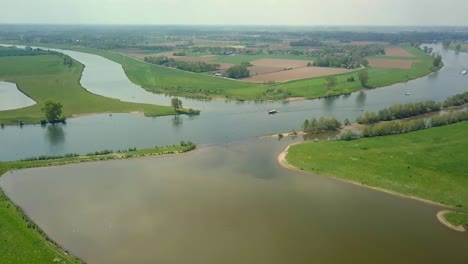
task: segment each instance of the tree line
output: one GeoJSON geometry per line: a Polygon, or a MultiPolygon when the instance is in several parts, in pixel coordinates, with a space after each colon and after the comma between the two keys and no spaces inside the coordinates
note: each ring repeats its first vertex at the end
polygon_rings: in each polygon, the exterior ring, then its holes
{"type": "Polygon", "coordinates": [[[193,62],[181,61],[170,58],[166,56],[157,56],[159,57],[151,56],[147,56],[143,58],[145,62],[149,63],[163,66],[187,71],[199,73],[204,72],[215,71],[220,68],[220,64],[211,64],[203,62],[193,62]]]}
{"type": "Polygon", "coordinates": [[[441,110],[442,104],[434,101],[426,101],[422,102],[403,104],[399,104],[391,106],[387,108],[382,109],[376,113],[374,112],[365,112],[363,116],[356,118],[357,123],[362,124],[371,124],[376,123],[382,121],[387,121],[406,118],[419,115],[437,111],[441,110]]]}
{"type": "Polygon", "coordinates": [[[399,119],[407,118],[424,114],[441,110],[443,108],[455,106],[460,106],[468,103],[468,92],[463,92],[465,93],[455,95],[448,98],[443,102],[441,103],[433,101],[429,101],[413,103],[403,104],[398,104],[381,110],[377,112],[365,112],[363,116],[357,118],[356,122],[360,124],[372,124],[377,123],[381,121],[387,121],[399,119]]]}
{"type": "Polygon", "coordinates": [[[319,119],[313,118],[309,120],[305,120],[302,125],[304,132],[309,133],[317,133],[329,131],[334,131],[338,129],[341,125],[341,124],[336,118],[332,117],[320,117],[319,119]]]}

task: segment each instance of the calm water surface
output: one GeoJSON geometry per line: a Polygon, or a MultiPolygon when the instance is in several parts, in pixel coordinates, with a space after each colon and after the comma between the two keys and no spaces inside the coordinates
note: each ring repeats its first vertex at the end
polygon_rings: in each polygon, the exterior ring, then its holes
{"type": "Polygon", "coordinates": [[[16,84],[8,82],[0,81],[0,111],[7,110],[22,108],[36,104],[36,102],[29,97],[25,95],[25,94],[18,90],[16,84]]]}
{"type": "Polygon", "coordinates": [[[253,140],[238,144],[224,144],[202,148],[191,154],[171,157],[138,159],[102,162],[19,171],[0,177],[0,185],[14,202],[18,204],[50,235],[66,248],[90,263],[336,263],[468,263],[468,236],[450,230],[438,223],[435,217],[438,208],[421,203],[366,189],[323,177],[304,174],[283,169],[276,163],[276,156],[291,140],[285,139],[280,142],[269,140],[253,140]]]}
{"type": "MultiPolygon", "coordinates": [[[[0,178],[0,185],[14,202],[21,206],[49,235],[73,253],[90,263],[468,263],[468,236],[451,231],[437,222],[435,215],[439,208],[340,182],[332,179],[285,170],[276,163],[276,156],[292,139],[275,140],[255,139],[256,136],[298,129],[303,119],[331,115],[341,119],[354,119],[362,113],[361,109],[373,111],[398,103],[425,100],[444,100],[447,96],[466,91],[468,78],[459,74],[468,60],[467,55],[440,50],[446,66],[438,73],[404,84],[356,93],[346,97],[283,103],[241,103],[217,101],[205,102],[183,99],[185,105],[202,110],[202,115],[194,117],[187,116],[150,118],[129,114],[99,115],[69,119],[67,125],[10,127],[0,130],[0,160],[11,160],[45,154],[84,153],[96,150],[174,144],[182,140],[191,140],[204,146],[192,154],[170,157],[101,162],[12,172],[0,178]],[[278,115],[267,115],[266,111],[272,108],[280,110],[278,115]]],[[[97,56],[65,51],[86,65],[81,84],[90,91],[129,101],[170,104],[170,97],[149,95],[123,77],[121,67],[97,56]]]]}
{"type": "MultiPolygon", "coordinates": [[[[100,115],[69,119],[66,126],[59,125],[46,127],[36,125],[20,127],[10,126],[0,130],[0,160],[12,160],[41,155],[55,155],[69,153],[85,153],[105,149],[122,149],[132,147],[143,148],[158,145],[176,144],[183,140],[190,140],[200,144],[216,144],[244,140],[263,135],[300,129],[303,119],[324,116],[334,116],[341,120],[346,118],[353,120],[362,114],[361,110],[374,111],[399,103],[432,100],[442,101],[449,96],[468,90],[468,76],[459,74],[468,62],[468,54],[442,50],[439,45],[431,45],[434,49],[441,53],[444,59],[445,67],[440,71],[420,79],[383,88],[354,93],[352,95],[335,98],[289,102],[270,102],[266,103],[213,101],[207,102],[183,99],[184,106],[201,109],[202,115],[194,117],[189,116],[148,118],[142,116],[127,114],[100,115]],[[279,113],[275,115],[267,115],[266,111],[273,108],[278,109],[279,113]],[[405,96],[405,92],[410,92],[411,96],[405,96]]],[[[129,101],[170,105],[170,97],[149,93],[128,81],[120,65],[98,56],[71,51],[63,51],[86,65],[81,83],[84,87],[92,92],[129,101]]]]}

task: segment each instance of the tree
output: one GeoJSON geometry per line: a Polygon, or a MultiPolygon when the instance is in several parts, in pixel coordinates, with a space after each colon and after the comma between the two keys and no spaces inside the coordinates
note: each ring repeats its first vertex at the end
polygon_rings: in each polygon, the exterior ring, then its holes
{"type": "Polygon", "coordinates": [[[360,71],[358,75],[360,81],[362,86],[365,87],[367,86],[367,83],[369,78],[367,69],[360,71]]]}
{"type": "Polygon", "coordinates": [[[62,107],[63,107],[61,103],[57,101],[52,99],[47,99],[49,100],[46,100],[44,105],[41,109],[41,110],[45,115],[47,121],[52,123],[60,118],[62,114],[62,107]]]}
{"type": "Polygon", "coordinates": [[[460,52],[461,48],[461,45],[459,44],[457,44],[455,48],[456,52],[460,52]]]}
{"type": "Polygon", "coordinates": [[[441,54],[440,56],[439,54],[435,56],[433,60],[433,66],[436,67],[440,67],[442,60],[441,54]]]}
{"type": "Polygon", "coordinates": [[[178,98],[176,97],[171,99],[171,104],[175,111],[176,111],[182,107],[182,101],[178,98]]]}
{"type": "Polygon", "coordinates": [[[328,76],[325,78],[327,82],[327,86],[328,90],[331,90],[336,84],[337,80],[335,76],[328,76]]]}
{"type": "Polygon", "coordinates": [[[233,78],[236,79],[248,77],[250,76],[250,72],[245,65],[234,65],[226,70],[226,72],[229,78],[233,78]]]}

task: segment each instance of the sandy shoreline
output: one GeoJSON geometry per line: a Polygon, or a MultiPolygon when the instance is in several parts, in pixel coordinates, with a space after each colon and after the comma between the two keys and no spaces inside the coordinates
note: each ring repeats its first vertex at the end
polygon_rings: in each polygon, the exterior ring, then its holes
{"type": "MultiPolygon", "coordinates": [[[[416,200],[428,204],[438,206],[438,207],[451,208],[450,206],[442,204],[429,200],[421,198],[414,196],[402,194],[397,192],[377,187],[367,185],[354,181],[340,178],[331,176],[322,176],[324,177],[328,177],[344,182],[356,185],[362,187],[382,192],[408,199],[416,200]]],[[[284,168],[293,170],[297,171],[306,172],[288,163],[286,159],[287,154],[290,146],[303,143],[304,142],[297,142],[290,144],[286,147],[284,151],[279,154],[277,158],[279,164],[284,168]]],[[[314,174],[313,175],[321,176],[322,175],[314,174]]],[[[312,174],[310,171],[306,173],[312,174]]],[[[312,142],[308,144],[313,144],[312,142]]]]}
{"type": "Polygon", "coordinates": [[[445,210],[441,210],[443,211],[439,211],[436,216],[440,223],[451,229],[455,231],[461,232],[465,232],[467,230],[462,226],[456,226],[447,221],[444,216],[446,213],[450,213],[454,211],[445,210]]]}

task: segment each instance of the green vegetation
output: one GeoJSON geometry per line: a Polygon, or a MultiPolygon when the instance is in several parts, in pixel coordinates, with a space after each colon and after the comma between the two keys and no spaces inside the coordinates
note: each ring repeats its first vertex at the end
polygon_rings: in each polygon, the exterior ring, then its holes
{"type": "Polygon", "coordinates": [[[65,252],[49,238],[45,234],[38,226],[34,224],[20,208],[11,202],[0,188],[0,232],[1,236],[0,259],[0,263],[29,263],[33,264],[40,263],[82,263],[80,260],[69,255],[65,252]]]}
{"type": "MultiPolygon", "coordinates": [[[[219,98],[224,98],[238,100],[282,100],[288,97],[303,97],[308,99],[347,94],[362,89],[361,83],[347,80],[358,78],[359,71],[336,75],[336,84],[331,90],[327,89],[325,77],[320,77],[265,85],[243,82],[210,76],[203,74],[198,74],[146,63],[115,52],[90,48],[72,47],[66,45],[40,44],[36,45],[69,49],[101,56],[116,62],[122,65],[126,74],[132,82],[139,85],[152,92],[202,99],[219,98]]],[[[422,51],[408,44],[402,44],[402,48],[415,55],[411,69],[367,68],[368,74],[368,80],[365,88],[375,88],[413,79],[426,75],[437,69],[432,66],[433,58],[422,51]]],[[[227,62],[222,60],[227,59],[239,64],[261,58],[290,58],[303,59],[307,57],[291,54],[261,54],[255,55],[215,56],[217,62],[227,62]]],[[[390,59],[393,57],[385,57],[390,59]]]]}
{"type": "Polygon", "coordinates": [[[362,116],[357,118],[357,123],[362,124],[373,124],[382,121],[388,121],[407,118],[424,114],[438,111],[443,108],[447,108],[456,106],[460,106],[468,103],[468,92],[463,93],[455,95],[448,98],[442,103],[440,103],[433,101],[429,101],[413,103],[401,104],[394,105],[390,107],[382,109],[375,113],[373,112],[365,112],[362,116]]]}
{"type": "Polygon", "coordinates": [[[171,104],[175,111],[179,110],[182,106],[182,101],[178,98],[174,97],[176,98],[172,98],[171,100],[171,104]]]}
{"type": "Polygon", "coordinates": [[[376,123],[380,121],[387,121],[406,118],[424,114],[441,110],[441,104],[434,101],[426,101],[424,102],[410,103],[393,105],[390,107],[379,110],[377,113],[371,112],[365,112],[363,116],[357,118],[357,123],[362,124],[371,124],[376,123]]]}
{"type": "Polygon", "coordinates": [[[330,176],[392,191],[405,195],[409,195],[456,207],[468,207],[468,194],[465,189],[468,184],[468,172],[466,168],[466,155],[463,155],[468,147],[468,139],[465,134],[468,129],[468,121],[459,123],[405,134],[371,138],[367,138],[351,141],[338,141],[306,143],[290,146],[287,157],[287,162],[296,167],[317,174],[330,176]]]}
{"type": "Polygon", "coordinates": [[[58,101],[50,99],[49,99],[44,102],[44,106],[40,109],[45,115],[47,121],[52,123],[57,120],[62,116],[62,111],[63,105],[58,101]]]}
{"type": "MultiPolygon", "coordinates": [[[[349,77],[357,78],[356,72],[335,75],[337,79],[336,83],[331,92],[327,89],[325,77],[320,77],[266,85],[261,85],[237,81],[170,69],[156,65],[150,65],[118,53],[109,51],[85,48],[74,48],[74,50],[99,55],[123,65],[124,70],[131,81],[143,87],[149,91],[187,97],[203,98],[222,97],[240,100],[280,100],[290,97],[304,97],[309,99],[333,95],[345,94],[362,89],[361,83],[347,81],[349,77]],[[281,92],[268,93],[266,89],[273,89],[281,92]]],[[[422,51],[407,44],[401,46],[414,55],[415,61],[410,69],[367,68],[368,76],[367,88],[374,88],[412,79],[426,75],[433,71],[433,58],[422,51]]],[[[225,56],[239,59],[238,63],[251,61],[248,57],[253,55],[225,56]]]]}
{"type": "Polygon", "coordinates": [[[79,81],[83,67],[80,63],[76,62],[68,66],[64,65],[62,56],[51,54],[37,56],[16,56],[0,57],[0,80],[16,83],[21,91],[36,101],[36,105],[19,109],[4,111],[0,111],[0,123],[11,124],[18,123],[20,119],[23,123],[37,123],[44,118],[41,108],[44,107],[45,103],[48,99],[59,100],[63,106],[63,114],[66,118],[73,115],[108,112],[143,112],[149,116],[170,115],[175,113],[173,109],[169,106],[161,106],[123,102],[118,100],[92,94],[88,92],[80,86],[79,81]]]}
{"type": "Polygon", "coordinates": [[[431,118],[425,119],[420,118],[407,121],[401,121],[397,120],[386,122],[380,122],[374,125],[366,125],[362,131],[362,137],[371,137],[387,135],[392,134],[396,134],[407,133],[413,131],[421,130],[432,127],[444,126],[450,124],[456,123],[464,121],[468,121],[468,109],[463,111],[452,111],[440,114],[441,115],[433,115],[431,118]]]}
{"type": "Polygon", "coordinates": [[[245,64],[244,65],[240,64],[242,65],[236,65],[232,66],[226,70],[226,72],[229,78],[239,79],[241,78],[245,78],[250,76],[250,72],[245,64]]]}
{"type": "Polygon", "coordinates": [[[353,46],[331,47],[326,48],[315,51],[312,55],[317,57],[314,61],[313,65],[321,67],[329,67],[344,68],[353,69],[358,68],[362,66],[367,66],[369,62],[364,58],[366,57],[379,55],[385,53],[383,46],[379,45],[366,45],[364,46],[353,46]]]}
{"type": "Polygon", "coordinates": [[[192,72],[199,73],[204,72],[215,71],[220,68],[220,64],[211,64],[203,62],[193,62],[179,61],[169,57],[165,56],[160,56],[156,57],[152,56],[144,57],[144,61],[148,63],[159,65],[163,66],[182,70],[192,72]]]}
{"type": "Polygon", "coordinates": [[[461,226],[465,228],[466,229],[468,229],[468,214],[466,213],[461,213],[451,212],[447,212],[449,213],[445,213],[443,216],[448,222],[456,226],[461,226]]]}
{"type": "Polygon", "coordinates": [[[334,131],[338,129],[341,125],[336,119],[336,118],[332,117],[328,118],[322,117],[317,120],[317,119],[313,118],[310,120],[305,120],[302,126],[304,132],[309,133],[319,133],[327,131],[334,131]]]}
{"type": "MultiPolygon", "coordinates": [[[[27,216],[18,206],[14,205],[0,188],[0,233],[1,235],[0,258],[0,263],[81,263],[80,260],[67,254],[52,240],[32,221],[27,216]]],[[[26,159],[22,161],[0,162],[0,175],[12,170],[27,168],[64,165],[66,164],[115,159],[120,159],[143,156],[173,154],[187,152],[196,148],[196,145],[189,141],[187,142],[182,141],[179,146],[158,147],[139,150],[135,148],[131,148],[127,150],[120,150],[115,152],[110,150],[96,151],[85,155],[71,154],[67,154],[60,156],[43,156],[26,159]]]]}

